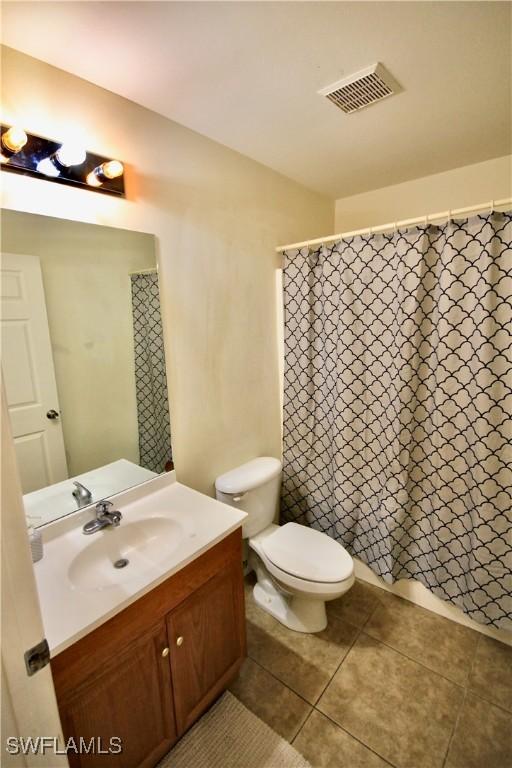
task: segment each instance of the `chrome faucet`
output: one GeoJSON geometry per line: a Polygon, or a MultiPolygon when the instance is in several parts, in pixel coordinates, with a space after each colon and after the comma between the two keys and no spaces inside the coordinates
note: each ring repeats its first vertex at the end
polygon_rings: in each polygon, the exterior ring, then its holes
{"type": "Polygon", "coordinates": [[[113,505],[110,501],[101,501],[95,506],[96,518],[90,521],[83,526],[83,533],[87,535],[94,533],[106,527],[115,527],[119,526],[122,518],[122,512],[112,509],[113,505]]]}
{"type": "Polygon", "coordinates": [[[91,491],[78,481],[73,481],[73,484],[77,487],[72,492],[72,494],[75,499],[77,503],[78,508],[86,506],[92,503],[93,499],[91,491]]]}

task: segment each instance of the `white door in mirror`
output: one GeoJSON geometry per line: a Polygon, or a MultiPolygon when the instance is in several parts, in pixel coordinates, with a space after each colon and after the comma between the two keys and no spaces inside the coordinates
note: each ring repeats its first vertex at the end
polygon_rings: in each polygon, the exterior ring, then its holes
{"type": "Polygon", "coordinates": [[[37,256],[13,254],[2,254],[1,267],[1,313],[2,370],[23,493],[31,492],[48,485],[65,480],[68,476],[53,360],[40,262],[37,256]]]}

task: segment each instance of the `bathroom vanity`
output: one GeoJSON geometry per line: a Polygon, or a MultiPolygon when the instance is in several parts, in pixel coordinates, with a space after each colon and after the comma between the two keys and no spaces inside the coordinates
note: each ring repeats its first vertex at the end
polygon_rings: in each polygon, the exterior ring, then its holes
{"type": "Polygon", "coordinates": [[[117,768],[148,768],[154,766],[235,677],[245,655],[245,631],[241,523],[245,515],[164,477],[152,481],[153,493],[136,490],[124,495],[128,502],[115,505],[124,513],[120,527],[84,537],[81,524],[92,516],[84,512],[56,525],[58,530],[46,532],[44,559],[34,567],[51,654],[51,666],[64,736],[87,741],[101,736],[102,748],[108,751],[110,738],[116,737],[122,741],[122,753],[68,755],[71,767],[111,766],[117,768]],[[120,555],[130,561],[124,569],[113,568],[120,555]]]}

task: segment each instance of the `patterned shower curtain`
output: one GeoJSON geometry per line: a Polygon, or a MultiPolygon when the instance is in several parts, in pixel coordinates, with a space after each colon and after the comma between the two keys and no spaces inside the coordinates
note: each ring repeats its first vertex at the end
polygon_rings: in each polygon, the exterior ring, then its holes
{"type": "Polygon", "coordinates": [[[156,273],[147,273],[131,274],[132,308],[134,340],[135,374],[138,423],[140,465],[157,473],[164,472],[166,464],[172,460],[169,410],[160,305],[158,277],[156,273]]]}
{"type": "Polygon", "coordinates": [[[440,597],[452,602],[477,621],[512,630],[512,214],[494,214],[435,226],[421,227],[386,235],[360,236],[312,251],[306,248],[285,253],[284,275],[285,329],[284,442],[282,520],[303,523],[331,535],[389,583],[402,578],[415,578],[440,597]]]}

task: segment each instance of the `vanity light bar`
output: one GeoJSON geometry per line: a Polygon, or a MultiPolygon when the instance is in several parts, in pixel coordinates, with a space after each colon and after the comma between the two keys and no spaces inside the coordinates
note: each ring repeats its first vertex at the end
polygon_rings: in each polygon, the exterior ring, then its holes
{"type": "Polygon", "coordinates": [[[1,125],[0,149],[2,170],[5,170],[50,181],[79,187],[106,194],[124,197],[125,193],[123,164],[116,160],[85,151],[82,147],[67,143],[56,142],[24,131],[16,126],[1,125]]]}

